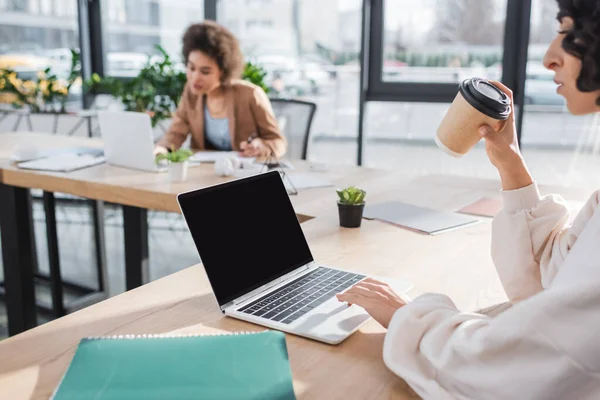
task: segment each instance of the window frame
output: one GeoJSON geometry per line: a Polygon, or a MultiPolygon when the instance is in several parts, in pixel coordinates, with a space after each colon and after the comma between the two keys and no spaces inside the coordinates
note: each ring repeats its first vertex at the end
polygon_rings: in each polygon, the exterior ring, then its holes
{"type": "MultiPolygon", "coordinates": [[[[371,21],[370,26],[378,28],[370,31],[369,46],[369,67],[367,97],[367,101],[421,102],[451,102],[457,94],[458,84],[451,83],[401,82],[392,82],[383,80],[384,44],[384,32],[385,28],[384,11],[384,0],[371,0],[371,21]]],[[[518,44],[523,37],[529,42],[529,18],[524,18],[525,14],[529,17],[531,4],[531,0],[507,0],[502,66],[503,70],[502,82],[509,83],[516,96],[522,88],[515,84],[515,77],[519,76],[519,64],[523,62],[520,46],[518,55],[508,50],[518,44]]]]}
{"type": "MultiPolygon", "coordinates": [[[[361,75],[361,97],[359,109],[359,122],[357,164],[362,166],[364,141],[364,115],[366,111],[366,103],[371,101],[386,102],[413,102],[436,103],[452,103],[458,91],[458,84],[447,83],[405,82],[391,82],[383,80],[384,40],[385,25],[384,12],[384,0],[363,0],[366,4],[363,8],[363,36],[361,52],[361,68],[365,74],[361,75]]],[[[502,69],[501,82],[513,89],[514,103],[518,111],[523,110],[526,73],[527,56],[530,34],[530,24],[532,0],[507,0],[506,14],[504,30],[502,69]]],[[[523,112],[518,112],[516,121],[519,144],[521,140],[521,132],[523,117],[523,112]]]]}
{"type": "MultiPolygon", "coordinates": [[[[371,101],[388,102],[427,102],[448,103],[452,102],[458,90],[458,85],[446,83],[393,82],[383,81],[384,39],[384,0],[362,0],[361,48],[359,57],[361,70],[360,75],[357,164],[362,166],[366,104],[371,101]]],[[[502,74],[501,81],[513,89],[515,106],[519,110],[523,110],[527,59],[529,41],[532,0],[507,0],[503,47],[502,74]]],[[[100,5],[101,0],[78,0],[78,13],[83,74],[85,79],[95,72],[104,77],[105,69],[105,56],[102,40],[102,12],[100,5]]],[[[217,20],[217,0],[204,0],[204,20],[217,20]]],[[[518,112],[516,121],[519,141],[523,118],[523,112],[518,112]]],[[[84,99],[84,107],[89,107],[89,102],[84,99]]]]}

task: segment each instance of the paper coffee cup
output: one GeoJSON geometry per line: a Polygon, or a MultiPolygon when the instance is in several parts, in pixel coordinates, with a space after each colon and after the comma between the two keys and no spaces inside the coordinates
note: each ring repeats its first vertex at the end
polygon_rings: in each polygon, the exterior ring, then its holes
{"type": "Polygon", "coordinates": [[[459,85],[459,91],[437,130],[435,141],[439,148],[454,157],[461,157],[470,151],[482,138],[478,131],[481,126],[486,124],[498,129],[511,113],[511,101],[507,94],[487,80],[479,78],[472,78],[464,81],[459,85]]]}

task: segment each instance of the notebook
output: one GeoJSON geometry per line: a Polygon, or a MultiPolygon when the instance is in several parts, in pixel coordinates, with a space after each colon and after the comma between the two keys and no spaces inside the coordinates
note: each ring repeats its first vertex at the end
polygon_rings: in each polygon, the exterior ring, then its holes
{"type": "Polygon", "coordinates": [[[25,162],[17,164],[20,169],[39,170],[57,172],[69,172],[97,165],[105,162],[105,157],[101,155],[99,156],[88,154],[77,154],[65,153],[25,162]]]}
{"type": "Polygon", "coordinates": [[[88,338],[81,341],[69,367],[51,399],[58,400],[92,399],[101,400],[139,400],[236,399],[295,399],[284,333],[273,331],[256,333],[242,333],[219,335],[187,335],[181,336],[159,335],[130,335],[88,338]]]}
{"type": "Polygon", "coordinates": [[[459,213],[487,217],[493,217],[497,215],[503,207],[503,203],[501,199],[495,198],[491,198],[483,197],[470,204],[456,211],[459,213]]]}
{"type": "Polygon", "coordinates": [[[367,219],[376,219],[419,232],[434,235],[474,224],[479,222],[479,220],[468,216],[445,212],[417,206],[400,202],[385,202],[365,207],[363,216],[367,219]]]}
{"type": "Polygon", "coordinates": [[[326,180],[320,178],[309,173],[287,173],[286,175],[288,179],[284,179],[284,183],[287,189],[292,189],[291,185],[298,190],[314,188],[330,187],[334,185],[326,180]]]}
{"type": "Polygon", "coordinates": [[[201,163],[214,163],[219,160],[225,157],[234,157],[239,159],[243,163],[253,163],[256,159],[253,157],[241,157],[239,152],[235,151],[201,151],[195,153],[190,157],[190,161],[193,161],[201,163]]]}
{"type": "Polygon", "coordinates": [[[40,159],[41,159],[62,154],[78,154],[80,155],[87,154],[99,157],[103,155],[103,151],[101,148],[79,147],[72,147],[48,149],[40,149],[33,147],[22,147],[10,156],[10,160],[18,163],[40,159]]]}

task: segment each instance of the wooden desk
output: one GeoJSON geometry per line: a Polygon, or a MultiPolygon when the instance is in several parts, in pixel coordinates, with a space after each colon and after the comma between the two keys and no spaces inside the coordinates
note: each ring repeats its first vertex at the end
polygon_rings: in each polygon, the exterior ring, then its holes
{"type": "MultiPolygon", "coordinates": [[[[143,172],[104,164],[68,173],[59,173],[18,169],[9,159],[16,146],[35,146],[41,149],[73,147],[102,147],[101,140],[68,137],[37,133],[21,132],[0,135],[0,227],[2,233],[7,302],[10,334],[15,334],[36,325],[33,276],[34,264],[33,255],[34,244],[29,189],[42,189],[53,199],[53,192],[60,192],[95,200],[99,200],[123,205],[126,289],[133,289],[148,281],[148,248],[147,209],[179,213],[176,194],[224,182],[233,179],[215,176],[213,165],[203,165],[190,168],[187,181],[179,183],[170,183],[168,174],[143,172]]],[[[302,190],[291,198],[299,219],[303,221],[336,210],[336,195],[333,187],[302,190]]],[[[337,186],[360,185],[367,182],[373,183],[392,174],[372,169],[347,166],[332,166],[326,173],[314,173],[337,186]]],[[[293,161],[298,171],[310,170],[310,162],[293,161]]]]}
{"type": "MultiPolygon", "coordinates": [[[[157,333],[202,333],[265,329],[259,326],[221,316],[203,269],[197,265],[8,339],[0,343],[0,386],[7,399],[46,399],[51,394],[68,365],[80,338],[95,335],[157,333]]],[[[337,214],[333,213],[310,220],[302,225],[316,261],[353,271],[413,280],[412,296],[431,291],[449,294],[461,308],[471,310],[507,300],[489,256],[490,220],[471,227],[437,236],[426,236],[375,221],[364,221],[360,229],[339,229],[337,214]]],[[[299,399],[407,399],[417,398],[404,382],[387,370],[382,360],[382,346],[385,330],[375,322],[370,322],[339,346],[331,346],[287,334],[287,340],[296,393],[299,399]]],[[[397,199],[451,210],[489,191],[470,188],[450,189],[432,182],[426,178],[399,185],[397,199]]]]}
{"type": "MultiPolygon", "coordinates": [[[[36,188],[51,192],[60,192],[93,199],[145,209],[180,213],[176,200],[176,194],[228,181],[234,178],[216,176],[212,164],[206,164],[190,167],[186,182],[170,183],[168,174],[145,172],[103,164],[68,173],[57,173],[19,169],[8,158],[17,144],[33,143],[41,148],[60,148],[81,146],[94,147],[102,147],[102,142],[96,139],[66,137],[24,132],[10,134],[0,134],[0,181],[6,185],[24,188],[36,188]]],[[[336,186],[346,186],[379,179],[383,171],[373,169],[351,166],[331,166],[327,172],[315,172],[316,176],[331,182],[336,186]]],[[[303,220],[317,216],[317,208],[314,203],[318,199],[329,198],[334,205],[336,197],[333,187],[302,190],[291,198],[298,215],[303,220]]],[[[298,171],[309,171],[311,163],[295,159],[293,163],[298,171]]]]}
{"type": "MultiPolygon", "coordinates": [[[[0,399],[47,399],[55,388],[68,365],[81,338],[99,335],[155,333],[212,333],[245,330],[263,330],[263,327],[221,316],[202,267],[197,265],[0,342],[0,399]]],[[[425,236],[376,221],[364,221],[361,229],[341,229],[336,213],[329,213],[301,224],[317,262],[359,272],[410,280],[416,285],[409,294],[413,297],[425,292],[438,292],[450,295],[460,309],[474,310],[505,301],[506,297],[493,266],[490,255],[491,224],[488,218],[480,224],[437,236],[425,236]]],[[[287,334],[287,340],[296,394],[301,399],[409,399],[417,397],[404,382],[387,370],[382,360],[382,346],[385,330],[375,322],[370,322],[339,346],[331,346],[287,334]]],[[[450,211],[484,196],[498,197],[498,182],[484,180],[442,176],[427,176],[383,188],[374,184],[369,186],[374,201],[382,201],[386,192],[394,199],[450,211]]],[[[568,200],[584,200],[591,191],[563,191],[568,200]]]]}

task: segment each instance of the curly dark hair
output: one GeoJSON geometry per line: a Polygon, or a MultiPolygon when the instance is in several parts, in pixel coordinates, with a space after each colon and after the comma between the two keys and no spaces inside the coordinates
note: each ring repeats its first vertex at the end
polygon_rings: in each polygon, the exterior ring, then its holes
{"type": "Polygon", "coordinates": [[[233,79],[240,77],[243,69],[243,57],[238,40],[227,28],[212,21],[205,21],[203,22],[189,26],[183,37],[183,55],[185,63],[187,64],[189,55],[193,51],[197,50],[214,59],[222,73],[221,82],[226,83],[233,79]]]}
{"type": "MultiPolygon", "coordinates": [[[[568,17],[572,18],[574,22],[573,28],[568,31],[562,43],[562,45],[566,52],[582,60],[582,66],[580,74],[577,80],[577,88],[583,92],[592,92],[600,90],[600,0],[557,0],[559,8],[557,18],[560,22],[563,18],[568,17]]],[[[600,105],[600,98],[597,98],[597,104],[600,105]]]]}

